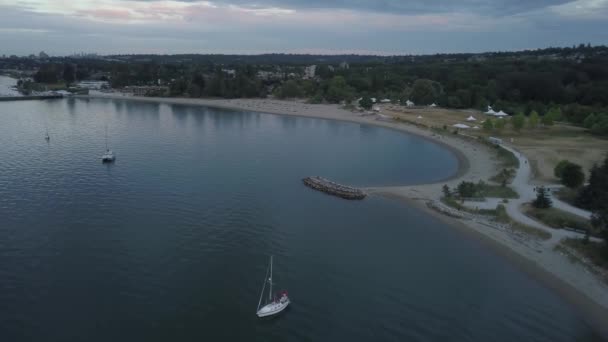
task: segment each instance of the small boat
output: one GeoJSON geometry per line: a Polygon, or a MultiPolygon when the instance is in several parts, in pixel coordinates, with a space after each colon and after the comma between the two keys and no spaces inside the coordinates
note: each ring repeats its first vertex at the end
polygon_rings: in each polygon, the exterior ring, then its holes
{"type": "Polygon", "coordinates": [[[112,150],[107,149],[105,153],[101,156],[103,164],[104,163],[109,163],[114,162],[115,158],[114,154],[113,154],[112,150]]]}
{"type": "Polygon", "coordinates": [[[47,126],[46,131],[45,139],[47,142],[50,141],[50,137],[48,132],[48,128],[47,126]]]}
{"type": "Polygon", "coordinates": [[[112,151],[108,148],[107,137],[107,125],[106,128],[106,152],[102,155],[101,160],[102,158],[102,163],[111,163],[115,161],[115,157],[112,151]]]}
{"type": "Polygon", "coordinates": [[[269,269],[268,269],[262,290],[256,313],[258,317],[266,317],[274,315],[279,313],[283,311],[290,304],[290,300],[288,296],[287,291],[281,291],[278,295],[273,298],[272,289],[272,272],[273,258],[271,255],[270,260],[269,269]],[[270,284],[269,285],[268,301],[264,306],[260,308],[264,295],[266,283],[270,284]]]}

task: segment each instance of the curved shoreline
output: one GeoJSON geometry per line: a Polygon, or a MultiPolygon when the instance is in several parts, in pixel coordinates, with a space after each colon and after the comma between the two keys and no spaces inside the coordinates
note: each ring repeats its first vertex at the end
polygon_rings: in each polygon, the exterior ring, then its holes
{"type": "Polygon", "coordinates": [[[443,183],[453,187],[463,180],[471,181],[486,180],[498,171],[489,147],[454,137],[448,133],[444,136],[436,134],[429,130],[404,123],[380,121],[367,116],[361,116],[332,105],[314,105],[295,102],[259,99],[217,100],[181,98],[159,98],[107,95],[77,96],[81,98],[96,98],[170,104],[203,106],[215,108],[330,120],[372,125],[411,134],[449,149],[458,160],[458,171],[447,179],[425,184],[387,186],[366,188],[368,193],[401,200],[436,217],[443,222],[460,230],[495,250],[498,254],[507,258],[521,270],[539,281],[578,310],[585,321],[605,337],[608,337],[608,295],[600,296],[597,291],[589,291],[584,287],[585,281],[598,280],[579,266],[568,263],[568,259],[551,250],[540,252],[515,241],[505,233],[482,226],[473,221],[464,221],[448,217],[428,208],[424,203],[429,200],[437,200],[440,196],[443,183]]]}
{"type": "MultiPolygon", "coordinates": [[[[406,186],[436,184],[454,180],[462,177],[469,172],[471,167],[469,159],[461,150],[439,139],[433,137],[433,132],[429,137],[429,130],[410,125],[371,119],[368,117],[360,116],[332,105],[304,104],[306,103],[276,100],[254,99],[237,100],[159,97],[128,96],[104,94],[96,94],[94,95],[77,95],[73,98],[91,99],[104,99],[145,102],[163,104],[171,104],[200,106],[228,110],[255,112],[256,113],[319,119],[331,121],[339,121],[351,123],[371,125],[403,133],[410,134],[423,139],[428,142],[438,145],[450,151],[458,161],[458,166],[455,173],[446,178],[440,179],[431,183],[414,183],[406,186]],[[335,115],[320,114],[319,112],[307,113],[301,111],[293,112],[261,108],[249,108],[239,105],[240,101],[245,102],[255,102],[260,101],[277,103],[294,104],[301,106],[306,106],[314,108],[318,108],[320,112],[327,113],[328,109],[334,112],[335,115]]],[[[398,183],[393,186],[403,186],[398,183]]],[[[384,187],[390,187],[390,185],[385,185],[384,187]]]]}

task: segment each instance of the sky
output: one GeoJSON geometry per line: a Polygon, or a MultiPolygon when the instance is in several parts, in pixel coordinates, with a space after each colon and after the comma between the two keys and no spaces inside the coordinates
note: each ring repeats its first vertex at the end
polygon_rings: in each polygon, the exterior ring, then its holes
{"type": "Polygon", "coordinates": [[[392,55],[397,54],[423,54],[453,52],[509,51],[579,44],[608,45],[608,0],[327,0],[209,0],[0,0],[0,54],[26,55],[43,51],[55,56],[77,53],[120,54],[152,53],[157,54],[200,53],[255,54],[263,53],[360,54],[392,55]]]}

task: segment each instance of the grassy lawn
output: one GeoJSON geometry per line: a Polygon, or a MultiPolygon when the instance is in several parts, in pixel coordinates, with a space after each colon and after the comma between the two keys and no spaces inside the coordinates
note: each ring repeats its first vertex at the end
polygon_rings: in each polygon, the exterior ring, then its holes
{"type": "Polygon", "coordinates": [[[506,211],[505,207],[502,205],[497,206],[497,208],[492,210],[486,209],[475,210],[464,206],[460,204],[457,199],[442,197],[441,202],[455,209],[475,214],[479,214],[493,216],[495,221],[502,223],[510,224],[511,229],[542,240],[547,240],[551,238],[551,234],[545,231],[536,228],[521,224],[511,220],[506,211]]]}
{"type": "Polygon", "coordinates": [[[571,205],[576,206],[574,205],[576,198],[577,198],[579,189],[572,189],[565,187],[563,187],[554,193],[557,198],[571,205]]]}
{"type": "Polygon", "coordinates": [[[535,208],[531,206],[527,206],[525,209],[525,213],[529,216],[553,228],[573,228],[583,230],[590,230],[593,234],[593,229],[589,221],[583,218],[555,208],[541,209],[535,208]]]}
{"type": "Polygon", "coordinates": [[[490,181],[495,182],[501,184],[504,182],[507,184],[510,184],[515,176],[516,170],[512,168],[504,168],[497,174],[489,179],[490,181]]]}
{"type": "Polygon", "coordinates": [[[608,252],[604,243],[593,242],[589,242],[585,244],[583,240],[579,239],[568,238],[563,240],[562,244],[573,249],[596,266],[604,270],[608,270],[608,252]]]}
{"type": "Polygon", "coordinates": [[[502,167],[505,168],[515,168],[515,169],[519,168],[519,159],[511,152],[503,148],[496,147],[497,153],[497,157],[501,163],[502,167]]]}
{"type": "Polygon", "coordinates": [[[503,187],[499,185],[484,184],[478,192],[478,195],[482,197],[508,198],[519,198],[519,195],[511,188],[507,186],[503,187]]]}
{"type": "MultiPolygon", "coordinates": [[[[513,140],[512,144],[527,157],[533,169],[534,175],[540,179],[551,182],[556,181],[552,171],[560,160],[566,159],[583,166],[583,170],[588,170],[597,162],[603,160],[608,149],[608,139],[592,135],[583,128],[557,122],[554,126],[531,129],[527,127],[518,132],[514,130],[508,123],[503,130],[487,131],[483,129],[473,130],[466,130],[466,134],[479,137],[481,141],[485,141],[490,136],[501,138],[505,141],[513,140]]],[[[466,119],[470,114],[478,119],[477,125],[482,126],[481,121],[490,118],[477,110],[459,110],[440,108],[411,108],[390,105],[386,109],[388,113],[405,121],[428,127],[441,129],[445,125],[450,133],[453,129],[452,125],[458,123],[468,123],[466,119]]],[[[505,155],[500,155],[500,159],[504,158],[508,164],[517,162],[505,155]]],[[[512,166],[502,168],[516,167],[516,163],[512,166]]],[[[498,153],[505,154],[504,150],[498,153]]]]}
{"type": "Polygon", "coordinates": [[[476,210],[462,205],[457,199],[450,197],[443,197],[439,200],[446,205],[455,209],[463,211],[474,214],[486,215],[491,216],[496,216],[497,213],[495,209],[480,209],[476,210]]]}
{"type": "Polygon", "coordinates": [[[543,230],[537,229],[537,228],[521,224],[516,222],[512,222],[510,227],[514,230],[516,230],[528,235],[533,236],[541,240],[546,240],[550,239],[552,235],[549,233],[543,230]]]}

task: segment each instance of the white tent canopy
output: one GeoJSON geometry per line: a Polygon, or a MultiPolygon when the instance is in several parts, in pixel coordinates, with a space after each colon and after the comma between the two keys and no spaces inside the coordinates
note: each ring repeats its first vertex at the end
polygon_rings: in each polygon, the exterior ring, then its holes
{"type": "Polygon", "coordinates": [[[471,116],[469,116],[466,120],[470,122],[472,121],[476,121],[477,119],[475,117],[471,116]]]}
{"type": "Polygon", "coordinates": [[[508,116],[508,114],[504,112],[501,109],[499,112],[494,114],[496,116],[502,117],[504,116],[508,116]]]}
{"type": "Polygon", "coordinates": [[[429,104],[429,107],[436,107],[438,106],[434,103],[433,102],[430,106],[429,104]]]}
{"type": "Polygon", "coordinates": [[[418,114],[417,119],[422,119],[423,117],[419,115],[418,114]]]}
{"type": "Polygon", "coordinates": [[[471,127],[469,126],[464,124],[460,124],[461,123],[457,124],[454,124],[453,127],[458,128],[464,129],[468,129],[471,127]]]}
{"type": "Polygon", "coordinates": [[[485,114],[490,115],[496,115],[496,112],[492,109],[491,108],[486,112],[485,113],[485,114]]]}

